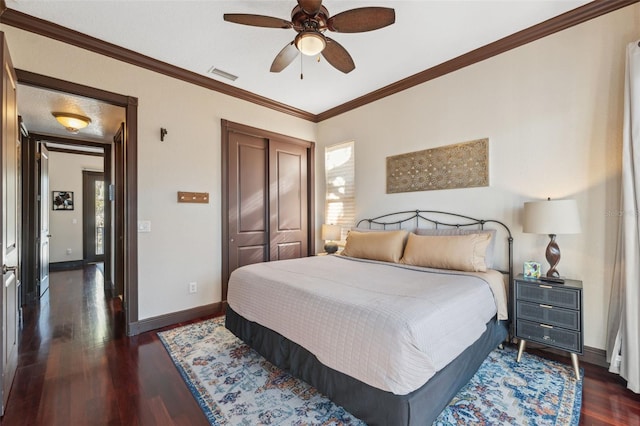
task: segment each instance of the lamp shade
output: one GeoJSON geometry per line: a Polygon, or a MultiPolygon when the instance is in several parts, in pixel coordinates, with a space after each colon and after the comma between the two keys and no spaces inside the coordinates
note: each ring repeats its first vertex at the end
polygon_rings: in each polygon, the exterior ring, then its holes
{"type": "Polygon", "coordinates": [[[543,201],[524,202],[524,211],[523,232],[528,233],[553,235],[558,234],[575,234],[581,232],[581,227],[577,204],[575,200],[543,200],[543,201]]]}
{"type": "Polygon", "coordinates": [[[321,231],[321,239],[326,241],[329,240],[340,240],[342,231],[341,226],[337,225],[323,224],[321,231]]]}
{"type": "Polygon", "coordinates": [[[91,119],[87,117],[78,114],[58,112],[52,112],[52,114],[60,124],[64,126],[69,132],[74,133],[78,133],[79,130],[86,127],[91,123],[91,119]]]}

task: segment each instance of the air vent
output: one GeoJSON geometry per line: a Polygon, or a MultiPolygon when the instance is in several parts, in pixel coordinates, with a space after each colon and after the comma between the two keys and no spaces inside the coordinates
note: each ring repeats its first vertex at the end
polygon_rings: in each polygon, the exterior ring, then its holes
{"type": "Polygon", "coordinates": [[[215,67],[211,67],[208,72],[225,78],[234,81],[239,77],[237,76],[219,69],[215,67]]]}

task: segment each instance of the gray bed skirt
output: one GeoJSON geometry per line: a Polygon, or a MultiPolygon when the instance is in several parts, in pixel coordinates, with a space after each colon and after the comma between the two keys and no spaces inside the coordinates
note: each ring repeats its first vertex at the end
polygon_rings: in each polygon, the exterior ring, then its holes
{"type": "Polygon", "coordinates": [[[225,325],[229,330],[272,363],[310,384],[355,416],[372,426],[378,425],[385,426],[430,425],[462,387],[470,380],[489,353],[505,340],[507,335],[507,325],[505,321],[491,320],[487,325],[487,329],[478,340],[420,388],[407,395],[398,395],[375,388],[349,376],[327,367],[320,363],[314,355],[299,345],[285,338],[276,332],[244,318],[227,306],[225,325]]]}

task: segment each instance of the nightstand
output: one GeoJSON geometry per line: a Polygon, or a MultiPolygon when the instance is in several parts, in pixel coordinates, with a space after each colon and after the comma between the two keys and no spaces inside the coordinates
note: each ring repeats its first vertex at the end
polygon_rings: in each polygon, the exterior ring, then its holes
{"type": "Polygon", "coordinates": [[[514,280],[515,294],[514,298],[515,320],[515,335],[519,340],[517,362],[519,362],[527,341],[537,342],[550,347],[570,352],[573,366],[577,379],[580,380],[579,364],[577,355],[583,353],[583,344],[582,281],[565,279],[564,285],[525,277],[520,273],[514,280]]]}

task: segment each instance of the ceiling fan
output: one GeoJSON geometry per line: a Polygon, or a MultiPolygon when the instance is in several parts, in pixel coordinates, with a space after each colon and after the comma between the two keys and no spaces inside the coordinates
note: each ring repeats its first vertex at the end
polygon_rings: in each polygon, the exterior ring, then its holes
{"type": "Polygon", "coordinates": [[[371,31],[393,24],[395,20],[395,12],[393,8],[377,7],[365,7],[348,10],[331,17],[321,0],[297,0],[298,5],[292,10],[290,21],[268,16],[249,14],[224,14],[224,20],[229,22],[259,27],[288,29],[292,28],[298,33],[293,41],[286,45],[275,58],[270,68],[270,72],[279,72],[283,70],[297,57],[299,52],[309,56],[314,56],[320,54],[334,67],[344,73],[348,73],[355,69],[355,64],[349,53],[339,43],[323,34],[326,30],[344,33],[353,33],[371,31]]]}

